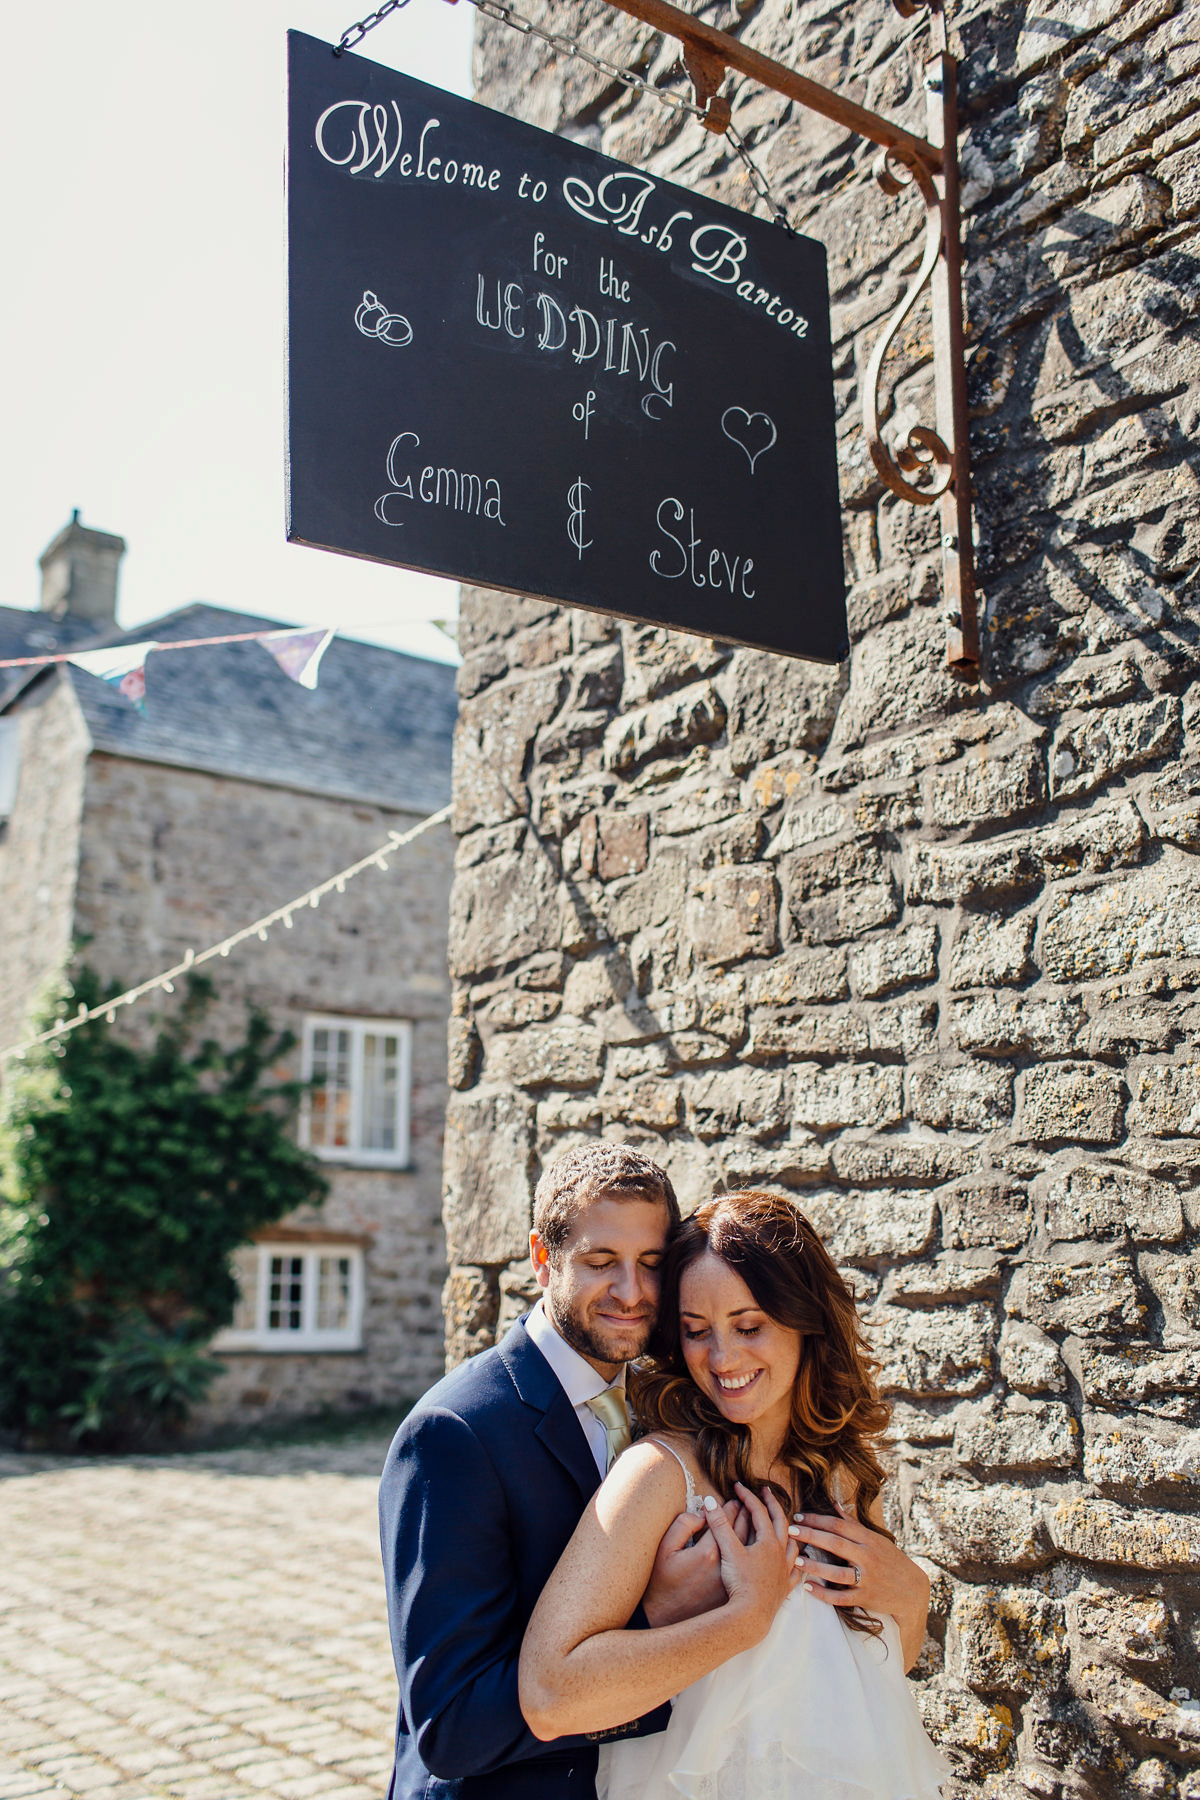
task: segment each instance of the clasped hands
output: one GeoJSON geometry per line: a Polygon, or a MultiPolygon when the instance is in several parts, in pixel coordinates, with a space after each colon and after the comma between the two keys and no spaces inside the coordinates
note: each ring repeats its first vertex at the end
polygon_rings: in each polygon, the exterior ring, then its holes
{"type": "Polygon", "coordinates": [[[789,1525],[773,1494],[764,1489],[764,1503],[740,1488],[741,1497],[704,1516],[682,1513],[671,1523],[660,1544],[642,1606],[651,1627],[672,1624],[712,1610],[732,1597],[729,1580],[760,1583],[759,1603],[774,1611],[791,1588],[803,1584],[816,1599],[836,1607],[860,1607],[873,1614],[890,1614],[899,1624],[907,1669],[921,1652],[930,1585],[924,1571],[889,1538],[865,1526],[850,1512],[827,1515],[797,1513],[789,1525]],[[763,1554],[743,1568],[735,1545],[747,1549],[758,1545],[763,1554]],[[833,1563],[804,1553],[805,1547],[843,1559],[833,1563]],[[779,1586],[779,1549],[783,1550],[787,1581],[779,1586]],[[771,1539],[776,1547],[773,1565],[767,1567],[771,1539]]]}

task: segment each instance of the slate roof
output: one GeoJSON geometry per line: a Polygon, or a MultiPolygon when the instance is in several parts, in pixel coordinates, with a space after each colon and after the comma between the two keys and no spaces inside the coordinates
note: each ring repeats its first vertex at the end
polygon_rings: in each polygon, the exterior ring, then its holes
{"type": "MultiPolygon", "coordinates": [[[[36,610],[0,607],[0,660],[4,660],[77,649],[98,641],[95,623],[66,615],[59,619],[48,613],[36,610]]],[[[24,669],[0,669],[0,710],[18,692],[26,686],[31,678],[31,671],[24,669]]]]}
{"type": "MultiPolygon", "coordinates": [[[[310,692],[288,678],[261,645],[244,643],[149,657],[145,716],[105,682],[81,670],[61,665],[72,683],[95,749],[110,754],[376,804],[422,815],[442,807],[450,798],[451,739],[456,715],[455,668],[390,649],[335,637],[321,661],[318,687],[310,692]]],[[[100,647],[153,638],[161,642],[283,628],[280,622],[197,603],[126,632],[113,631],[60,644],[61,648],[100,647]]],[[[15,609],[0,609],[0,646],[11,628],[15,609]]],[[[45,615],[26,613],[24,618],[60,632],[67,621],[45,623],[45,615]]]]}

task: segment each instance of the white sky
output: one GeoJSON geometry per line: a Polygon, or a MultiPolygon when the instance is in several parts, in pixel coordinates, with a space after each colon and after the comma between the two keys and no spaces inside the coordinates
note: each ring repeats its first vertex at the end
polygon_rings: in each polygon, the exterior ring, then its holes
{"type": "MultiPolygon", "coordinates": [[[[127,628],[196,599],[292,621],[332,623],[352,635],[453,661],[453,646],[429,621],[456,612],[455,584],[285,543],[283,504],[283,161],[285,134],[284,33],[290,26],[333,42],[374,0],[212,0],[190,5],[151,0],[58,0],[10,19],[11,72],[0,117],[0,204],[4,225],[0,318],[0,605],[38,605],[37,556],[78,506],[83,523],[126,537],[119,620],[127,628]]],[[[466,95],[474,10],[466,0],[414,0],[368,36],[361,54],[466,95]]]]}

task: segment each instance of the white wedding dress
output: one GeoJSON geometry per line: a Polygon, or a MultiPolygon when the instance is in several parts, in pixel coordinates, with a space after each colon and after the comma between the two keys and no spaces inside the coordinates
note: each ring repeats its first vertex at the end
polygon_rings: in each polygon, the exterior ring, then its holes
{"type": "MultiPolygon", "coordinates": [[[[663,1733],[601,1746],[597,1783],[598,1800],[802,1800],[934,1800],[951,1766],[928,1739],[905,1675],[899,1632],[894,1620],[885,1616],[880,1638],[846,1628],[836,1609],[798,1588],[784,1601],[767,1636],[676,1696],[668,1729],[663,1733]]],[[[688,1468],[684,1466],[688,1511],[704,1511],[688,1468]]]]}

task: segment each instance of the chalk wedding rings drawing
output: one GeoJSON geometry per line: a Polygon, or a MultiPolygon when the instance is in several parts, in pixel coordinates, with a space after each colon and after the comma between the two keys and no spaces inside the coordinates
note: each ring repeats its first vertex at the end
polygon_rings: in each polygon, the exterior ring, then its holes
{"type": "Polygon", "coordinates": [[[392,347],[406,347],[412,342],[413,334],[411,325],[404,315],[390,312],[371,290],[365,290],[360,304],[355,313],[355,324],[360,333],[366,337],[375,339],[392,347]]]}

